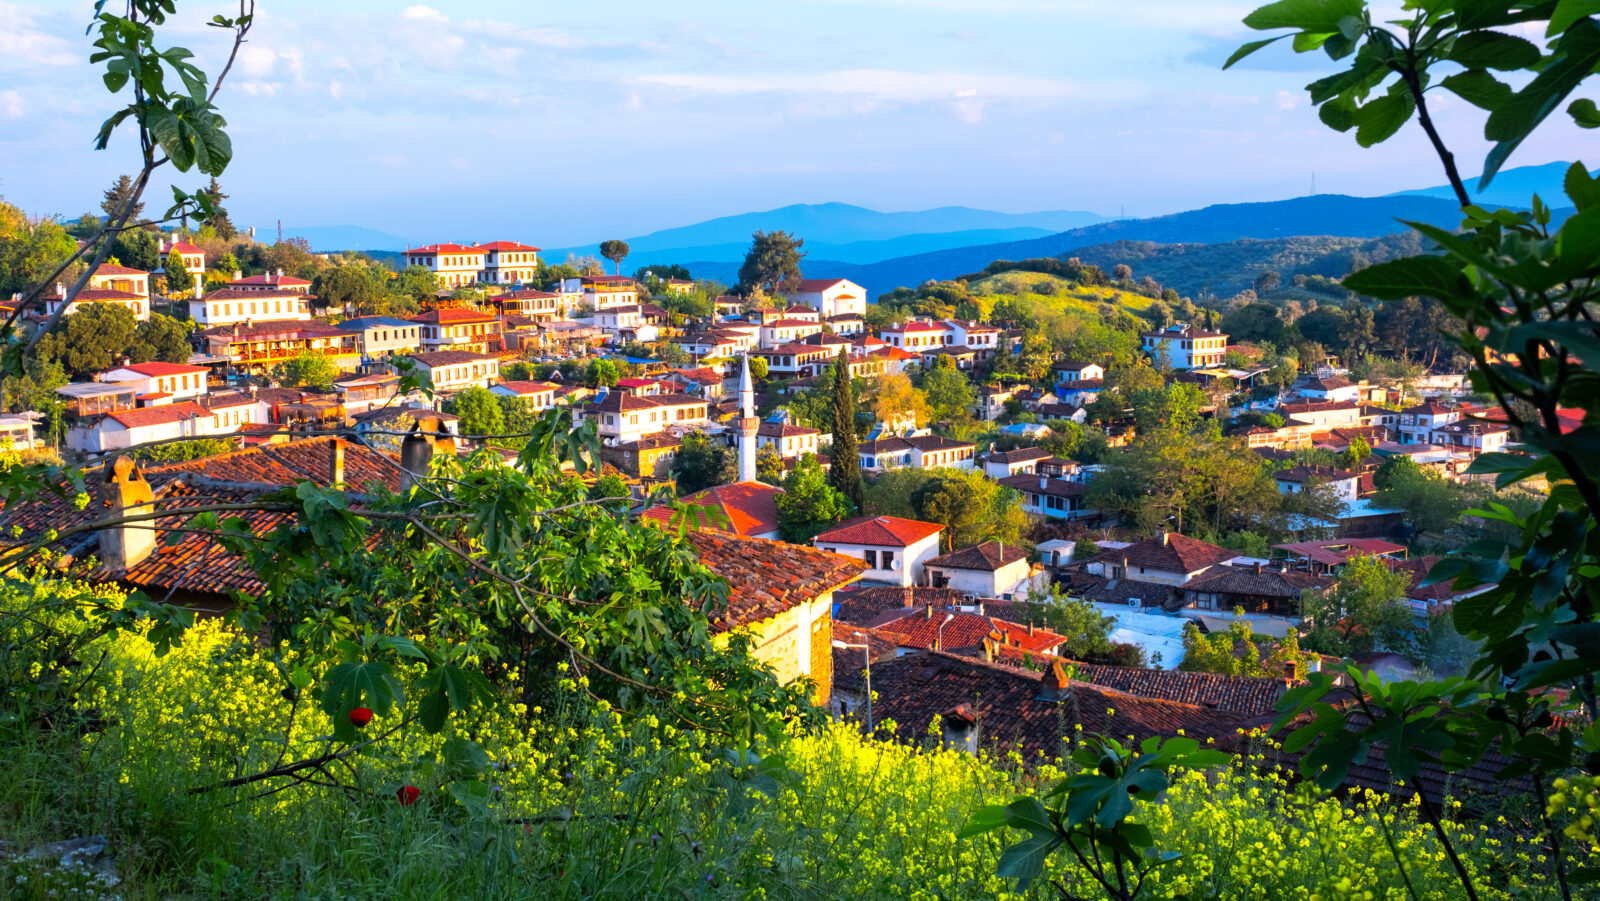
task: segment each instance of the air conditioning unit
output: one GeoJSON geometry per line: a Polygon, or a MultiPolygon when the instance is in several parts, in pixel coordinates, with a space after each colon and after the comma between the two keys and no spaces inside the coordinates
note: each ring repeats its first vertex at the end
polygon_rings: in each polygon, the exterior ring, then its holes
{"type": "Polygon", "coordinates": [[[1133,608],[1138,608],[1142,606],[1141,599],[1137,598],[1128,598],[1128,605],[1133,608]]]}

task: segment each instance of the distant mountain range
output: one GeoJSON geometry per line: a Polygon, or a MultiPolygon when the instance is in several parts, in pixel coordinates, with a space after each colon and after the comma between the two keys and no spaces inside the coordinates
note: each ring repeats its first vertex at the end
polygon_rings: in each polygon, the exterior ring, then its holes
{"type": "MultiPolygon", "coordinates": [[[[976,272],[996,260],[1066,255],[1084,248],[1110,247],[1095,254],[1130,254],[1160,261],[1160,268],[1186,273],[1173,284],[1204,280],[1194,268],[1196,250],[1154,251],[1141,245],[1209,245],[1313,236],[1368,240],[1402,231],[1401,219],[1454,227],[1461,218],[1449,186],[1435,186],[1378,197],[1318,195],[1262,203],[1222,204],[1148,219],[1112,220],[1080,210],[1012,214],[955,206],[920,211],[885,213],[843,203],[802,204],[724,217],[626,239],[631,247],[623,268],[633,270],[655,264],[680,263],[697,276],[732,283],[754,230],[787,230],[806,240],[803,268],[807,275],[847,277],[865,286],[874,296],[900,286],[976,272]]],[[[1556,206],[1564,200],[1561,182],[1569,163],[1557,163],[1503,170],[1478,201],[1489,206],[1525,206],[1534,192],[1556,206]]],[[[351,226],[287,227],[284,234],[305,237],[315,250],[399,251],[408,241],[377,230],[351,226]]],[[[1229,269],[1203,286],[1219,292],[1245,278],[1251,269],[1279,267],[1269,259],[1279,249],[1238,247],[1212,254],[1229,269]]],[[[544,258],[558,263],[570,256],[598,256],[598,244],[545,249],[544,258]]],[[[1340,244],[1319,248],[1322,253],[1352,249],[1340,244]]]]}
{"type": "MultiPolygon", "coordinates": [[[[808,257],[801,265],[807,275],[848,278],[866,287],[872,296],[930,279],[947,279],[980,270],[995,260],[1015,260],[1063,255],[1082,248],[1119,241],[1138,241],[1165,244],[1213,244],[1252,239],[1270,239],[1306,235],[1320,235],[1351,238],[1373,238],[1403,230],[1400,219],[1454,227],[1462,216],[1453,201],[1414,195],[1367,198],[1338,195],[1317,195],[1273,202],[1215,205],[1198,210],[1147,219],[1107,221],[1040,238],[949,249],[862,264],[808,257]]],[[[709,260],[684,263],[695,276],[730,281],[736,277],[738,263],[709,260]]]]}
{"type": "MultiPolygon", "coordinates": [[[[1488,207],[1530,207],[1532,195],[1537,194],[1548,206],[1561,207],[1566,205],[1563,181],[1571,162],[1554,162],[1542,165],[1520,167],[1502,171],[1491,182],[1487,191],[1478,191],[1479,178],[1466,179],[1465,185],[1473,202],[1488,207]]],[[[1391,196],[1406,195],[1429,196],[1453,200],[1456,196],[1449,184],[1428,188],[1399,192],[1391,196]]]]}

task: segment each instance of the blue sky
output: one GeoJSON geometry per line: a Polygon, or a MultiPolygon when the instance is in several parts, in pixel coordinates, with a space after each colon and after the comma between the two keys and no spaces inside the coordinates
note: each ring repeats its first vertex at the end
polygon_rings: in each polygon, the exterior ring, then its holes
{"type": "MultiPolygon", "coordinates": [[[[1305,193],[1315,169],[1319,192],[1374,194],[1441,183],[1439,168],[1414,125],[1383,147],[1366,151],[1318,123],[1301,87],[1318,75],[1324,58],[1265,52],[1248,67],[1220,72],[1220,62],[1248,34],[1238,22],[1255,4],[1204,0],[846,0],[623,2],[258,0],[258,25],[217,102],[229,121],[237,155],[222,181],[238,225],[365,225],[419,242],[508,238],[552,246],[637,234],[716,216],[801,202],[843,201],[889,211],[958,204],[1010,212],[1066,208],[1143,217],[1220,202],[1278,199],[1305,193]]],[[[0,195],[32,212],[78,216],[137,155],[128,133],[100,153],[90,146],[99,122],[116,106],[87,62],[90,1],[0,0],[0,195]]],[[[230,3],[181,1],[171,40],[193,49],[210,72],[219,69],[227,35],[201,24],[230,3]]],[[[1446,96],[1435,113],[1469,171],[1483,159],[1480,114],[1446,96]]],[[[1513,157],[1512,166],[1572,158],[1594,138],[1555,120],[1513,157]]]]}

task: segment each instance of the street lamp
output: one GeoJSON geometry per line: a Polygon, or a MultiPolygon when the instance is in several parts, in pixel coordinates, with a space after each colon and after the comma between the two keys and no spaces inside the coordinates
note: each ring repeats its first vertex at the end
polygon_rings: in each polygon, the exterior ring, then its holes
{"type": "MultiPolygon", "coordinates": [[[[833,647],[843,649],[850,649],[859,648],[863,650],[865,668],[866,722],[869,735],[873,730],[872,697],[870,666],[870,643],[855,644],[843,642],[836,639],[831,642],[833,647]]],[[[857,630],[853,635],[863,638],[867,637],[857,630]]]]}
{"type": "Polygon", "coordinates": [[[936,650],[943,651],[942,640],[942,628],[956,617],[954,613],[948,613],[936,631],[936,650]]]}

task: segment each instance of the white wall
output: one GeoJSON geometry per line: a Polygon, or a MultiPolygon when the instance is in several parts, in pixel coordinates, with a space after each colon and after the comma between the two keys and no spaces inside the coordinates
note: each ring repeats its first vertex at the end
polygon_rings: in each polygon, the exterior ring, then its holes
{"type": "Polygon", "coordinates": [[[865,580],[903,586],[925,583],[925,561],[938,555],[938,532],[907,547],[892,547],[875,545],[839,544],[817,540],[813,542],[819,548],[864,560],[866,550],[878,551],[880,562],[882,551],[892,551],[901,565],[899,570],[877,568],[866,570],[861,577],[865,580]]]}

